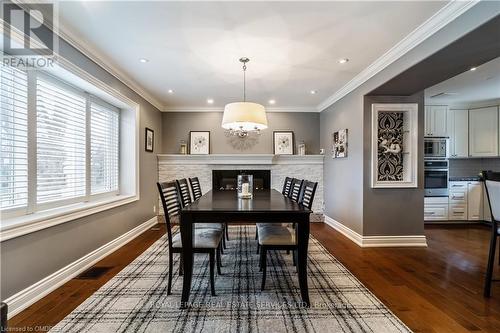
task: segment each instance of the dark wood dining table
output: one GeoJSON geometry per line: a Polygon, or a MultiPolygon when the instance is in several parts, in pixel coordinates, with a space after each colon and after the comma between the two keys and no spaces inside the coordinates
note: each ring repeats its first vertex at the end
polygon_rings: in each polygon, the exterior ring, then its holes
{"type": "Polygon", "coordinates": [[[182,209],[180,226],[182,242],[183,268],[183,286],[181,302],[181,308],[188,307],[191,288],[194,256],[193,249],[193,232],[195,223],[219,223],[224,222],[245,224],[252,223],[296,223],[295,227],[297,246],[297,265],[298,277],[302,300],[305,305],[309,306],[309,298],[307,276],[307,257],[310,228],[309,223],[309,218],[312,211],[290,199],[272,188],[271,190],[255,190],[252,199],[238,199],[236,191],[210,191],[188,206],[182,209]]]}

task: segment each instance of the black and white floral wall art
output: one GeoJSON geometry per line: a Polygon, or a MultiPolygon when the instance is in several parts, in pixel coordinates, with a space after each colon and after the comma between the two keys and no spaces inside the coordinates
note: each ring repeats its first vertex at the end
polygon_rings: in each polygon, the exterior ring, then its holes
{"type": "Polygon", "coordinates": [[[190,154],[195,155],[205,155],[210,153],[210,131],[191,131],[190,134],[189,146],[190,148],[190,154]]]}
{"type": "Polygon", "coordinates": [[[342,129],[344,130],[340,130],[333,133],[333,139],[332,158],[342,158],[347,157],[347,152],[348,154],[347,148],[348,130],[346,129],[342,129]]]}
{"type": "Polygon", "coordinates": [[[418,163],[417,156],[418,134],[418,104],[372,104],[372,188],[417,188],[418,163]]]}
{"type": "Polygon", "coordinates": [[[294,135],[293,131],[273,131],[273,144],[274,148],[273,150],[275,155],[294,155],[294,135]]]}

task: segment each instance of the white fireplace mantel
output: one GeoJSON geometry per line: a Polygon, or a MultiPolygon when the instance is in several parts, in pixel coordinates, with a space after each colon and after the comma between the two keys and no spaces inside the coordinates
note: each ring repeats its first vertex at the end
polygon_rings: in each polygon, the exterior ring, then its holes
{"type": "Polygon", "coordinates": [[[291,164],[323,164],[324,155],[284,155],[262,154],[220,154],[198,155],[166,154],[158,154],[157,156],[159,165],[194,165],[198,164],[211,165],[268,165],[291,164]]]}

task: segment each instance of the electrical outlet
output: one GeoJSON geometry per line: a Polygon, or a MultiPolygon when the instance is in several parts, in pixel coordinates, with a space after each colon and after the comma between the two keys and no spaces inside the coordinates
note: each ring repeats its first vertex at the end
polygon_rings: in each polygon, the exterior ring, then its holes
{"type": "Polygon", "coordinates": [[[156,205],[153,205],[153,213],[156,213],[156,205]]]}

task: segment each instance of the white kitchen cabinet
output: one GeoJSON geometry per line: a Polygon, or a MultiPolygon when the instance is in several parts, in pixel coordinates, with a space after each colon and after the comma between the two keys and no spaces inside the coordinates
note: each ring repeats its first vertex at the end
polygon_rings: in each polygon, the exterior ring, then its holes
{"type": "Polygon", "coordinates": [[[462,182],[455,181],[449,183],[449,195],[448,200],[449,204],[448,215],[448,220],[453,221],[465,221],[468,219],[467,208],[468,182],[462,182]]]}
{"type": "Polygon", "coordinates": [[[469,147],[469,117],[467,109],[453,109],[448,111],[447,119],[448,121],[448,132],[450,139],[449,145],[450,149],[449,154],[450,158],[464,158],[469,156],[468,145],[469,147]]]}
{"type": "Polygon", "coordinates": [[[442,105],[430,105],[425,107],[425,136],[434,137],[444,137],[448,136],[447,125],[448,125],[447,118],[448,106],[442,105]]]}
{"type": "Polygon", "coordinates": [[[448,197],[425,197],[424,200],[424,221],[444,221],[448,220],[448,211],[449,207],[448,202],[448,197]]]}
{"type": "Polygon", "coordinates": [[[482,220],[483,216],[483,191],[481,182],[469,182],[468,185],[467,202],[468,220],[473,221],[482,220]]]}
{"type": "Polygon", "coordinates": [[[469,110],[469,155],[473,157],[479,157],[498,156],[499,138],[498,136],[499,126],[498,107],[492,107],[473,109],[469,110]]]}

